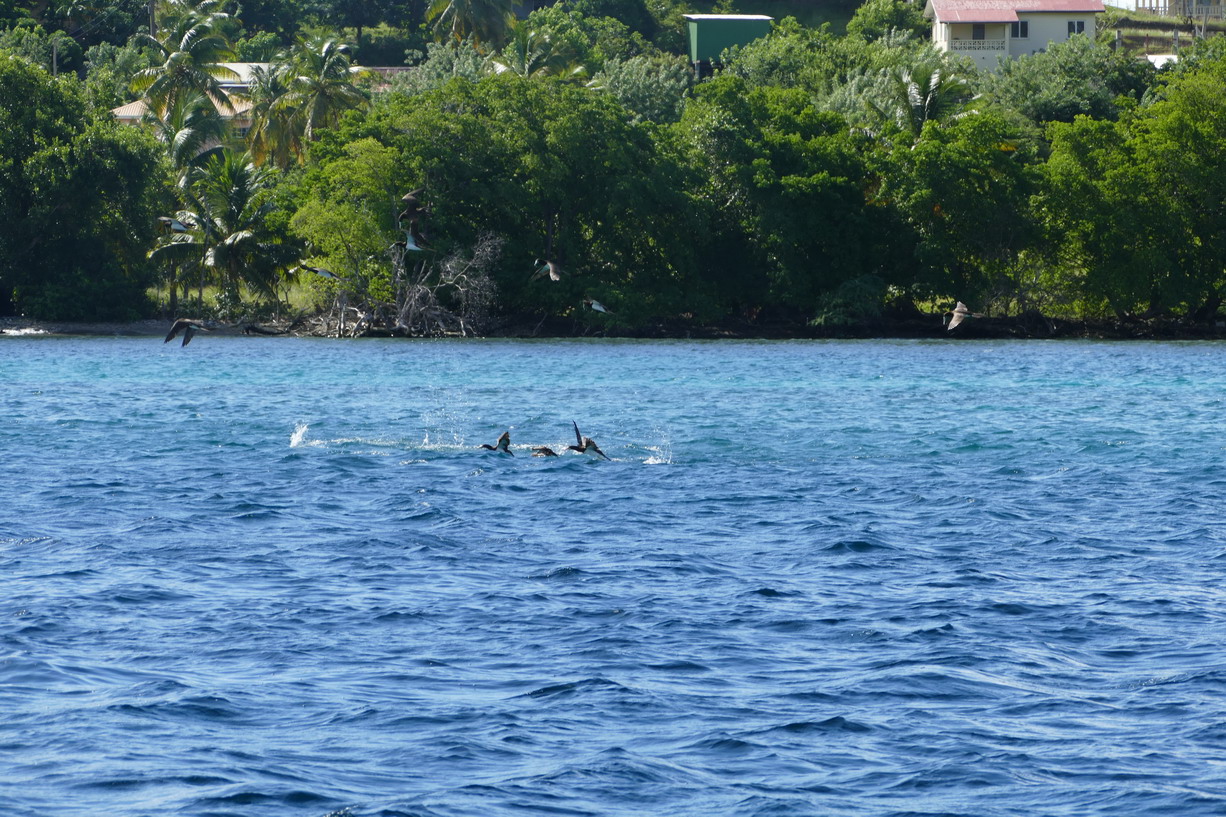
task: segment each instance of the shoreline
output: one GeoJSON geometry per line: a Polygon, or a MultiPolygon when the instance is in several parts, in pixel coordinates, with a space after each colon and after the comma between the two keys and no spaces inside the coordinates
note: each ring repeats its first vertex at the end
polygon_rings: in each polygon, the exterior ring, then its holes
{"type": "MultiPolygon", "coordinates": [[[[1114,321],[1086,322],[1031,317],[983,318],[964,322],[953,334],[945,331],[937,318],[926,319],[884,320],[866,326],[820,327],[784,322],[753,324],[746,322],[703,326],[680,323],[658,323],[634,329],[581,327],[563,319],[544,324],[510,321],[498,324],[485,334],[471,337],[510,339],[570,339],[575,338],[717,340],[922,339],[1144,340],[1167,341],[1226,340],[1226,323],[1194,324],[1176,320],[1154,320],[1126,323],[1114,321]]],[[[172,322],[167,319],[148,319],[130,322],[58,322],[11,317],[0,318],[0,337],[61,336],[107,337],[164,337],[172,322]]],[[[240,335],[278,337],[335,337],[318,326],[290,328],[288,321],[221,326],[213,331],[218,335],[240,335]]],[[[363,337],[401,337],[407,340],[416,338],[388,331],[365,332],[363,337]]]]}

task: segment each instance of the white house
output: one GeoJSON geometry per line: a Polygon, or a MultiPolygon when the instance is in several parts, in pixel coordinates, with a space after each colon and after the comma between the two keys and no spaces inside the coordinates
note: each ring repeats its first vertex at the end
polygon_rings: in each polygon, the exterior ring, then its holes
{"type": "Polygon", "coordinates": [[[1051,42],[1063,42],[1076,33],[1094,37],[1096,15],[1105,12],[1103,0],[927,0],[924,15],[933,21],[933,41],[936,48],[972,57],[980,68],[993,70],[1001,57],[1015,57],[1043,51],[1051,42]]]}

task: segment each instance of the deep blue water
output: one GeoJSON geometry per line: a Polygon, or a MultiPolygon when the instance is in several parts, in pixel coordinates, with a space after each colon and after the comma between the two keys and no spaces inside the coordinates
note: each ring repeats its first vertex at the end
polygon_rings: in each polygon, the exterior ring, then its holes
{"type": "Polygon", "coordinates": [[[7,817],[218,815],[245,817],[521,817],[525,815],[752,815],[1033,817],[1226,814],[1226,533],[1221,512],[1226,491],[1226,345],[1213,343],[340,341],[201,337],[185,349],[148,338],[0,338],[0,813],[7,817]],[[530,447],[572,443],[571,419],[613,459],[531,458],[530,447]],[[509,428],[516,457],[480,451],[509,428]]]}

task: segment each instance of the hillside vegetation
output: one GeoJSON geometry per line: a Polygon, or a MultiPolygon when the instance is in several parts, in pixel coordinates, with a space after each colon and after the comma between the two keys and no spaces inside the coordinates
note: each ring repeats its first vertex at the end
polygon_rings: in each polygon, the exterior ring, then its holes
{"type": "Polygon", "coordinates": [[[104,10],[50,3],[26,10],[0,2],[0,99],[24,102],[0,107],[0,276],[0,311],[54,320],[114,320],[188,312],[229,322],[311,311],[345,333],[464,334],[509,331],[699,332],[730,325],[850,333],[942,313],[959,300],[990,316],[1216,325],[1226,281],[1226,39],[1187,40],[1178,64],[1159,72],[1134,55],[1081,36],[988,73],[933,49],[918,6],[896,0],[867,0],[837,26],[778,19],[770,36],[726,53],[715,75],[698,83],[685,57],[684,13],[735,8],[673,0],[569,0],[516,17],[506,0],[269,1],[159,0],[150,33],[147,5],[121,2],[104,10]],[[116,125],[109,109],[138,99],[148,110],[141,128],[116,125]],[[261,61],[245,92],[224,63],[261,61]],[[248,110],[249,130],[239,137],[222,114],[248,110]]]}

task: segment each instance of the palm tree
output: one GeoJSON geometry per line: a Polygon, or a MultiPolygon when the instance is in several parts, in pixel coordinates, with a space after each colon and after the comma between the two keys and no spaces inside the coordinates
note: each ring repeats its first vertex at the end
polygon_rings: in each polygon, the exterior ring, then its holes
{"type": "Polygon", "coordinates": [[[192,173],[202,165],[210,155],[218,151],[230,128],[207,96],[197,92],[188,92],[174,97],[169,106],[159,111],[151,109],[146,113],[144,120],[153,130],[158,139],[166,146],[167,154],[176,175],[175,185],[185,200],[192,181],[192,173]]]}
{"type": "MultiPolygon", "coordinates": [[[[228,126],[209,99],[202,94],[193,92],[176,96],[170,106],[158,114],[151,110],[146,113],[145,120],[165,146],[175,177],[175,188],[181,206],[190,207],[193,202],[192,185],[201,166],[213,155],[221,150],[220,146],[228,131],[228,126]]],[[[184,259],[168,254],[170,307],[172,313],[177,312],[177,272],[184,259]]],[[[171,244],[183,230],[184,221],[180,219],[164,220],[166,224],[176,223],[178,227],[170,230],[166,240],[171,244]]]]}
{"type": "Polygon", "coordinates": [[[161,62],[138,72],[132,82],[133,90],[142,94],[152,109],[160,112],[175,105],[177,97],[193,93],[202,94],[210,99],[219,110],[229,106],[228,96],[222,86],[222,80],[237,80],[235,72],[221,64],[236,57],[231,45],[221,28],[229,18],[227,14],[214,10],[217,0],[205,0],[196,7],[184,2],[168,4],[160,37],[144,34],[140,37],[161,56],[161,62]]]}
{"type": "Polygon", "coordinates": [[[513,16],[513,0],[434,0],[427,14],[428,20],[432,21],[436,36],[443,38],[449,37],[459,41],[469,37],[481,45],[496,46],[505,41],[513,16]]]}
{"type": "Polygon", "coordinates": [[[210,240],[204,256],[205,264],[216,273],[223,288],[236,304],[239,299],[240,284],[244,284],[267,297],[275,297],[276,271],[292,259],[285,258],[284,246],[270,239],[264,220],[272,208],[271,195],[275,174],[269,167],[256,167],[249,154],[227,150],[208,158],[192,188],[201,207],[200,219],[210,240]]]}
{"type": "Polygon", "coordinates": [[[355,75],[351,65],[349,47],[332,39],[320,38],[312,41],[299,40],[292,48],[285,69],[284,83],[287,91],[280,97],[279,105],[294,112],[295,126],[305,142],[314,141],[317,129],[335,126],[345,111],[365,106],[369,101],[366,95],[354,85],[355,75]]]}
{"type": "Polygon", "coordinates": [[[947,72],[940,64],[926,64],[912,68],[900,67],[884,73],[886,84],[883,99],[866,98],[865,103],[880,119],[892,122],[898,129],[909,135],[913,141],[918,140],[926,123],[960,115],[974,95],[965,79],[947,72]]]}
{"type": "Polygon", "coordinates": [[[253,105],[250,111],[251,124],[247,137],[249,150],[257,164],[270,163],[282,169],[287,168],[292,161],[302,156],[303,146],[300,133],[294,122],[294,111],[284,102],[288,90],[283,58],[278,57],[278,64],[266,68],[257,66],[253,68],[250,83],[246,95],[253,105]]]}
{"type": "Polygon", "coordinates": [[[550,76],[582,77],[587,71],[569,56],[556,50],[548,35],[530,28],[527,23],[521,22],[513,25],[511,39],[500,55],[491,61],[495,73],[510,72],[526,78],[538,78],[550,76]]]}
{"type": "Polygon", "coordinates": [[[275,171],[267,167],[256,167],[249,154],[223,150],[208,157],[195,176],[191,188],[194,208],[179,211],[174,218],[187,229],[164,238],[150,254],[150,258],[177,263],[199,260],[203,270],[210,270],[228,302],[233,305],[241,303],[241,290],[244,285],[266,297],[276,298],[277,272],[294,261],[294,248],[273,240],[264,221],[272,207],[271,197],[275,171]]]}

